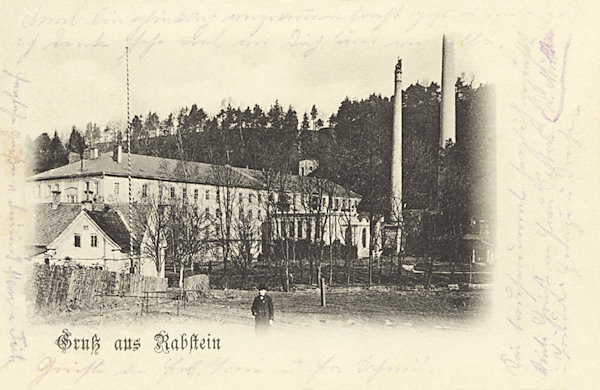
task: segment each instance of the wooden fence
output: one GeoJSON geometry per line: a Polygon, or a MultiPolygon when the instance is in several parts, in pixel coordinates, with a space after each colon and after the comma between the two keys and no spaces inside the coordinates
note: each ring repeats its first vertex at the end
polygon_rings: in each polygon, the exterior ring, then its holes
{"type": "Polygon", "coordinates": [[[29,289],[29,295],[36,312],[57,311],[68,309],[92,307],[97,301],[96,297],[102,295],[142,296],[144,292],[155,291],[164,291],[167,287],[167,279],[130,274],[119,273],[91,268],[83,268],[59,266],[51,266],[43,264],[34,264],[29,289]]]}

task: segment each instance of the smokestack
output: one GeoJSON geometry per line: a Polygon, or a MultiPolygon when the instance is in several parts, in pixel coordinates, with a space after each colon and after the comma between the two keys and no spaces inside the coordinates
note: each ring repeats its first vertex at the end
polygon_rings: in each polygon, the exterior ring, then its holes
{"type": "Polygon", "coordinates": [[[442,83],[441,120],[440,143],[440,147],[445,148],[447,140],[451,140],[454,144],[456,141],[456,128],[455,105],[455,84],[454,53],[454,48],[453,43],[449,41],[444,34],[442,46],[442,83]]]}
{"type": "Polygon", "coordinates": [[[391,206],[391,212],[390,216],[392,222],[397,222],[401,220],[402,208],[402,60],[398,59],[395,69],[394,104],[393,122],[391,178],[391,192],[390,196],[391,206]]]}

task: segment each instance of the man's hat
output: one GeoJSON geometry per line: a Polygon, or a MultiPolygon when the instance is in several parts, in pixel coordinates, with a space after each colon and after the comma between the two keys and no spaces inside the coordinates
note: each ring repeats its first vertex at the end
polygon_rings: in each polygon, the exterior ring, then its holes
{"type": "Polygon", "coordinates": [[[266,285],[263,283],[262,283],[258,285],[258,290],[267,290],[266,285]]]}

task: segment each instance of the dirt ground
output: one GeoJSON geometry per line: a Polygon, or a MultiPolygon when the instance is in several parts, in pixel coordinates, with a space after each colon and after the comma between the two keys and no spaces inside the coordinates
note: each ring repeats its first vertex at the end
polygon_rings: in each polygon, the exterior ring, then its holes
{"type": "MultiPolygon", "coordinates": [[[[460,330],[469,328],[487,313],[488,302],[488,290],[451,291],[447,289],[431,290],[412,290],[404,291],[391,288],[330,288],[326,295],[326,307],[320,307],[320,291],[314,287],[294,292],[268,292],[274,301],[276,323],[281,327],[291,326],[298,327],[346,326],[357,327],[425,327],[460,330]]],[[[128,300],[119,298],[98,302],[97,308],[57,313],[42,320],[51,323],[55,322],[88,325],[112,323],[126,323],[153,322],[167,320],[176,322],[201,321],[237,325],[248,324],[253,320],[249,309],[257,291],[233,290],[212,290],[208,295],[178,306],[175,299],[166,297],[150,298],[147,312],[142,313],[141,300],[132,298],[128,300]]]]}

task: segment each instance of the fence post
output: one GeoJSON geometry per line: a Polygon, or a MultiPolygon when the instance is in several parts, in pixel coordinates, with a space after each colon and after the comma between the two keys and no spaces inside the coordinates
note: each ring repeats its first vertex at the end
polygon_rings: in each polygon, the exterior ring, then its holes
{"type": "Polygon", "coordinates": [[[320,279],[320,289],[321,305],[322,307],[326,307],[326,299],[325,284],[325,280],[322,276],[320,279]]]}

